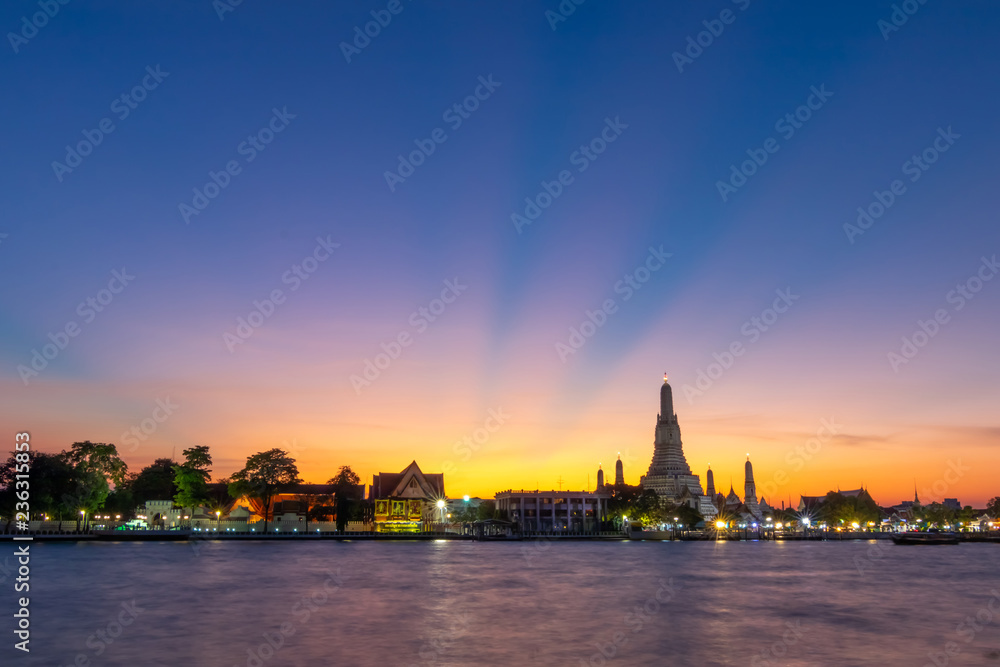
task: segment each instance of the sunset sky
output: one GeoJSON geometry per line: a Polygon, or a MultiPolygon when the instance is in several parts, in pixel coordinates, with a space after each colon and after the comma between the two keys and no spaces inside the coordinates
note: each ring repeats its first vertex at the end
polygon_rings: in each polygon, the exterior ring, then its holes
{"type": "MultiPolygon", "coordinates": [[[[401,471],[414,458],[425,472],[443,471],[449,496],[488,496],[507,488],[594,488],[599,463],[611,473],[620,451],[630,485],[649,467],[662,373],[669,373],[688,463],[701,478],[711,463],[718,490],[743,492],[743,464],[749,451],[760,489],[773,505],[864,484],[881,504],[952,497],[979,507],[1000,492],[1000,386],[997,180],[1000,6],[928,1],[891,32],[892,2],[583,3],[560,22],[557,3],[377,2],[244,3],[220,15],[211,3],[68,3],[31,37],[3,45],[3,213],[0,219],[0,419],[5,439],[27,429],[36,447],[56,452],[79,440],[115,442],[133,470],[197,444],[211,445],[215,477],[230,475],[253,453],[278,446],[292,452],[306,481],[324,481],[348,463],[370,484],[372,473],[401,471]],[[282,296],[247,338],[237,328],[276,289],[282,296]],[[355,29],[387,15],[392,19],[359,49],[355,29]],[[826,422],[837,432],[813,443],[808,461],[798,453],[826,422]],[[66,152],[90,136],[101,141],[78,160],[66,152]],[[399,158],[433,145],[411,173],[399,158]],[[409,343],[391,360],[377,356],[401,337],[409,343]],[[687,40],[721,29],[699,53],[687,40]],[[858,207],[885,213],[857,228],[858,207]],[[731,171],[757,156],[744,183],[731,171]],[[789,481],[765,486],[781,470],[789,481]]],[[[13,1],[0,8],[0,28],[17,34],[38,3],[13,1]]]]}

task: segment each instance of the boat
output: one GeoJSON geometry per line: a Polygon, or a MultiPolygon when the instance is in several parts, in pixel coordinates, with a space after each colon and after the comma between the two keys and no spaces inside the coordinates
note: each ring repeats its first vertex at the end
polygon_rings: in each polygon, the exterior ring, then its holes
{"type": "Polygon", "coordinates": [[[955,533],[945,532],[923,532],[914,531],[891,535],[892,541],[898,545],[950,545],[959,543],[959,538],[955,533]]]}

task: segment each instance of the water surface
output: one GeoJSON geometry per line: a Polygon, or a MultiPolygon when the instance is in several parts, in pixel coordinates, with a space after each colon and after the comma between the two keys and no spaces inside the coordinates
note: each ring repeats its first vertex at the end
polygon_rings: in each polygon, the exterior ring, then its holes
{"type": "MultiPolygon", "coordinates": [[[[32,653],[23,657],[7,643],[0,651],[3,665],[206,665],[231,666],[394,665],[934,665],[928,653],[937,655],[938,665],[1000,665],[1000,596],[1000,544],[978,544],[938,547],[900,547],[880,542],[781,543],[515,542],[251,542],[32,544],[32,653]],[[949,641],[960,652],[944,656],[949,641]]],[[[8,576],[2,608],[14,609],[8,576]]]]}

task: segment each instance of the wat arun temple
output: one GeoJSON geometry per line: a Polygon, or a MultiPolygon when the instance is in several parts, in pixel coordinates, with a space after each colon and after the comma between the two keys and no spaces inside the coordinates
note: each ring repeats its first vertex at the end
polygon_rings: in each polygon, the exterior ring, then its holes
{"type": "Polygon", "coordinates": [[[661,500],[674,505],[685,504],[697,510],[707,521],[722,513],[731,516],[741,516],[749,520],[763,520],[764,516],[773,513],[766,501],[757,499],[752,467],[749,457],[745,464],[745,497],[741,501],[731,487],[728,497],[716,492],[711,468],[707,473],[707,489],[703,491],[699,476],[693,474],[684,454],[679,423],[673,408],[672,390],[665,375],[660,391],[660,409],[655,428],[653,457],[647,473],[640,478],[640,486],[644,489],[653,489],[661,500]]]}

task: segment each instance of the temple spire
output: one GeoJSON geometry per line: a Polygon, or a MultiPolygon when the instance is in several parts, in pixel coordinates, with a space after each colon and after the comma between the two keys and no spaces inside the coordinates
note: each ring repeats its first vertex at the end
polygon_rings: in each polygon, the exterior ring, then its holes
{"type": "Polygon", "coordinates": [[[674,417],[672,394],[672,389],[668,382],[668,376],[664,372],[664,381],[660,393],[660,422],[665,423],[674,422],[674,417]]]}

